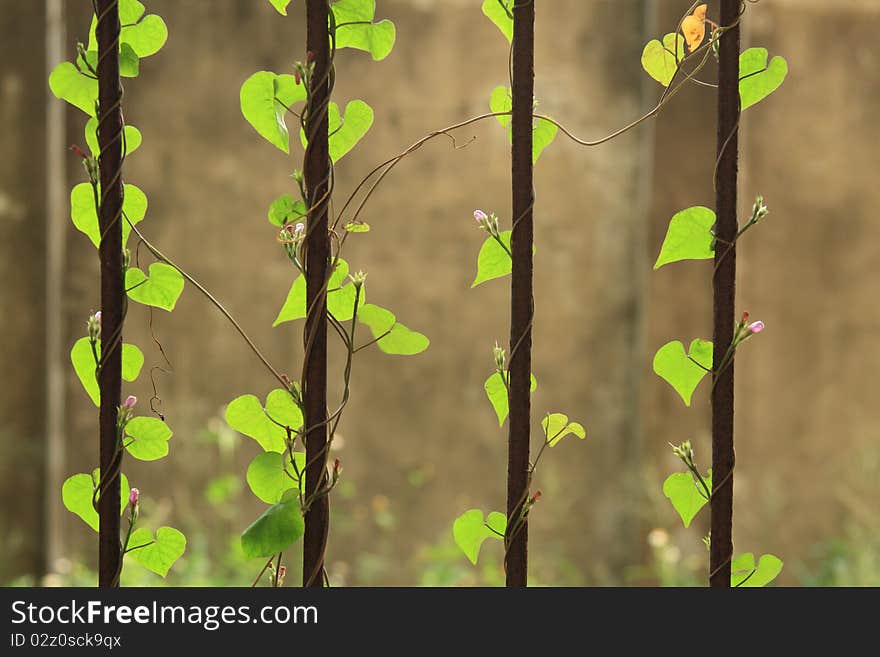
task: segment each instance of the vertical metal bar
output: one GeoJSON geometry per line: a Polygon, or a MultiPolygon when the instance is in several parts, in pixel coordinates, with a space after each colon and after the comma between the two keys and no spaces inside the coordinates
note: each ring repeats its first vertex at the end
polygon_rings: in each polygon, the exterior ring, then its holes
{"type": "Polygon", "coordinates": [[[513,8],[514,29],[512,61],[512,203],[513,225],[511,242],[512,262],[509,408],[508,473],[507,500],[508,526],[514,529],[505,553],[506,583],[508,587],[523,587],[527,585],[527,551],[528,525],[515,522],[528,496],[529,477],[530,407],[531,346],[533,310],[533,171],[534,43],[535,0],[519,0],[513,8]]]}
{"type": "Polygon", "coordinates": [[[100,264],[102,325],[101,335],[102,349],[98,380],[100,392],[100,452],[101,492],[98,503],[99,523],[99,587],[106,588],[116,586],[121,564],[120,527],[120,494],[117,428],[117,417],[121,394],[122,327],[124,318],[122,219],[123,185],[121,177],[123,120],[121,107],[122,91],[119,74],[119,49],[120,25],[117,0],[97,0],[98,83],[99,87],[98,133],[101,194],[99,213],[99,225],[102,236],[99,249],[100,264]]]}
{"type": "MultiPolygon", "coordinates": [[[[737,211],[738,131],[740,108],[739,79],[740,29],[738,24],[721,36],[719,58],[718,123],[717,129],[718,159],[716,179],[716,238],[713,317],[714,329],[714,363],[716,368],[729,350],[733,337],[735,321],[736,238],[738,230],[737,211]]],[[[732,547],[734,441],[734,368],[732,359],[724,371],[713,375],[712,409],[712,447],[713,489],[711,511],[710,586],[722,588],[730,586],[732,547]]],[[[738,23],[741,0],[721,0],[720,22],[722,26],[738,23]]]]}
{"type": "MultiPolygon", "coordinates": [[[[63,353],[63,292],[66,233],[66,224],[65,113],[64,103],[47,90],[46,121],[46,289],[46,402],[45,468],[44,487],[44,547],[47,572],[51,571],[63,550],[59,493],[63,480],[65,439],[64,435],[65,403],[64,379],[66,368],[63,353]]],[[[66,33],[62,0],[45,0],[46,19],[45,47],[47,76],[61,60],[66,33]]]]}
{"type": "Polygon", "coordinates": [[[303,396],[306,433],[306,499],[310,501],[305,514],[305,529],[303,549],[303,585],[307,587],[323,587],[324,555],[329,527],[329,498],[325,495],[314,496],[326,485],[327,435],[327,328],[326,287],[330,249],[328,233],[328,210],[331,170],[328,141],[328,107],[330,92],[330,50],[328,30],[328,0],[307,0],[307,49],[314,65],[306,129],[309,138],[304,163],[304,174],[309,203],[305,249],[305,270],[307,293],[307,315],[304,333],[305,350],[304,359],[303,396]]]}

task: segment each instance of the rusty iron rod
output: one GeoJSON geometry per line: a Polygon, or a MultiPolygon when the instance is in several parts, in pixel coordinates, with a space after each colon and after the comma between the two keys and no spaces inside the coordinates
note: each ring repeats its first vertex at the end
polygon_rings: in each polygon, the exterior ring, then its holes
{"type": "Polygon", "coordinates": [[[331,85],[331,58],[328,28],[329,9],[328,0],[308,0],[306,7],[307,17],[307,51],[314,64],[306,126],[309,139],[304,161],[304,175],[309,204],[305,245],[305,271],[307,295],[307,315],[304,333],[305,341],[303,395],[306,435],[306,499],[310,501],[306,510],[303,552],[303,587],[322,587],[324,582],[324,556],[329,528],[329,499],[326,494],[316,495],[327,484],[327,327],[326,284],[330,251],[328,231],[328,212],[331,171],[328,138],[328,107],[331,85]]]}
{"type": "Polygon", "coordinates": [[[100,395],[99,413],[101,493],[98,500],[99,528],[99,587],[106,588],[117,586],[121,568],[119,452],[117,430],[117,417],[121,399],[122,331],[124,317],[124,299],[122,221],[123,185],[121,176],[123,119],[121,106],[122,92],[119,71],[119,50],[120,28],[118,0],[97,0],[98,84],[99,88],[98,125],[99,160],[101,191],[99,210],[99,224],[101,235],[99,250],[101,287],[102,347],[98,376],[100,395]]]}
{"type": "MultiPolygon", "coordinates": [[[[721,0],[720,25],[735,25],[721,37],[719,56],[716,195],[716,235],[719,244],[732,245],[728,248],[716,248],[715,259],[713,318],[714,349],[713,362],[716,368],[728,351],[734,336],[735,314],[736,253],[735,244],[737,235],[738,131],[740,111],[739,79],[740,31],[740,0],[721,0]]],[[[710,587],[730,588],[732,553],[734,438],[734,365],[732,360],[724,370],[713,375],[712,410],[712,466],[713,492],[711,500],[710,587]]]]}
{"type": "Polygon", "coordinates": [[[518,520],[528,495],[529,483],[530,409],[531,347],[533,312],[533,175],[534,37],[535,9],[534,0],[517,3],[513,10],[514,31],[512,49],[512,209],[513,223],[511,241],[512,264],[509,381],[509,410],[507,503],[508,527],[514,530],[508,538],[505,554],[506,583],[508,587],[525,587],[527,583],[527,554],[528,526],[525,520],[520,524],[518,520]]]}

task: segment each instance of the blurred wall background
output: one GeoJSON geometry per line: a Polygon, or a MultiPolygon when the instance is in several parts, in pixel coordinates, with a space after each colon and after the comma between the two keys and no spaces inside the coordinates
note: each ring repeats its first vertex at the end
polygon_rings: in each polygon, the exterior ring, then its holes
{"type": "MultiPolygon", "coordinates": [[[[745,113],[742,128],[742,216],[760,192],[772,215],[740,244],[739,306],[769,326],[737,358],[737,448],[735,538],[737,551],[772,552],[786,560],[782,584],[880,584],[876,375],[880,367],[876,215],[880,191],[874,184],[878,130],[880,1],[764,0],[748,10],[744,46],[760,45],[789,59],[790,78],[771,98],[745,113]]],[[[667,340],[711,336],[711,263],[684,263],[650,272],[671,215],[690,205],[712,205],[715,95],[696,86],[679,94],[659,118],[600,148],[584,149],[559,136],[537,168],[535,375],[534,412],[563,411],[587,425],[588,441],[565,440],[543,460],[535,482],[545,495],[531,522],[532,577],[539,584],[696,583],[704,572],[707,513],[685,531],[659,489],[666,474],[678,468],[667,443],[692,439],[701,463],[709,463],[708,384],[699,389],[690,410],[651,370],[652,353],[667,340]]],[[[499,281],[469,290],[482,237],[469,217],[476,206],[509,219],[509,150],[504,131],[490,121],[459,132],[460,149],[438,139],[399,165],[363,215],[374,230],[349,242],[345,258],[369,274],[369,297],[433,340],[430,350],[412,359],[360,353],[338,447],[345,474],[333,502],[328,564],[334,583],[354,585],[463,584],[500,582],[500,545],[487,545],[475,570],[451,543],[451,522],[466,508],[504,508],[506,429],[499,429],[481,387],[492,368],[491,347],[507,341],[508,285],[499,281]]],[[[301,164],[265,143],[240,116],[238,90],[245,77],[262,68],[282,72],[305,53],[301,2],[285,20],[260,0],[151,0],[145,4],[169,24],[170,41],[126,86],[125,117],[145,135],[143,149],[127,158],[125,177],[150,197],[144,233],[216,294],[279,366],[294,375],[300,366],[301,323],[270,327],[294,277],[264,216],[272,199],[293,189],[289,174],[301,164]]],[[[43,0],[0,0],[0,276],[4,322],[0,353],[0,582],[87,582],[96,557],[92,532],[60,506],[60,481],[43,484],[47,458],[47,330],[60,330],[65,354],[99,303],[96,251],[68,221],[64,223],[63,303],[47,306],[48,163],[65,163],[68,189],[85,175],[65,148],[47,154],[46,20],[43,0]]],[[[172,315],[131,304],[125,338],[143,348],[148,364],[132,391],[145,405],[152,395],[148,368],[164,364],[156,338],[174,366],[171,374],[154,371],[162,410],[175,432],[170,457],[156,465],[128,461],[124,470],[143,493],[146,523],[179,526],[189,535],[189,549],[168,582],[248,585],[258,568],[236,556],[237,535],[260,511],[261,503],[240,487],[256,445],[223,427],[223,404],[243,393],[267,394],[273,384],[222,318],[190,285],[172,315]]],[[[393,54],[380,64],[355,51],[338,52],[337,101],[361,98],[373,106],[377,118],[365,140],[337,167],[337,189],[344,195],[375,165],[432,130],[485,111],[491,89],[507,80],[508,49],[475,0],[381,0],[377,16],[394,19],[399,33],[393,54]]],[[[587,139],[606,135],[654,105],[661,91],[638,63],[645,41],[673,29],[686,0],[553,0],[538,7],[537,93],[541,108],[587,139]]],[[[96,459],[96,414],[69,367],[64,383],[62,477],[92,468],[96,459]]],[[[65,0],[66,59],[87,36],[90,2],[65,0]]],[[[65,109],[66,144],[83,142],[84,115],[65,109]]]]}

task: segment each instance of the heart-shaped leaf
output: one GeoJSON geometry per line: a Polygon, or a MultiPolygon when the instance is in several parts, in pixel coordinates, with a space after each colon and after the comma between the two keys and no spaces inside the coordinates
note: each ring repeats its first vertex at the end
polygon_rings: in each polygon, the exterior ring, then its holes
{"type": "Polygon", "coordinates": [[[184,553],[186,548],[186,539],[183,533],[171,527],[163,526],[158,529],[154,538],[151,531],[145,528],[137,528],[130,537],[127,549],[126,555],[142,566],[164,578],[172,566],[184,553]]]}
{"type": "MultiPolygon", "coordinates": [[[[130,125],[126,125],[123,132],[124,138],[124,146],[126,155],[130,155],[139,148],[142,142],[142,133],[135,127],[130,125]]],[[[98,158],[100,151],[97,134],[97,128],[98,122],[96,118],[92,117],[87,122],[85,128],[85,139],[93,157],[98,158]]]]}
{"type": "Polygon", "coordinates": [[[712,351],[712,342],[700,339],[694,339],[690,346],[689,353],[685,353],[683,344],[679,341],[668,342],[656,352],[653,363],[654,372],[669,383],[680,395],[686,406],[690,406],[693,392],[711,368],[713,356],[712,351]]]}
{"type": "Polygon", "coordinates": [[[290,4],[291,0],[269,0],[270,4],[275,8],[278,13],[284,16],[287,16],[287,6],[290,4]]]}
{"type": "Polygon", "coordinates": [[[586,438],[586,432],[584,427],[580,423],[574,422],[570,422],[567,415],[560,413],[552,413],[546,415],[542,421],[542,427],[545,436],[545,440],[551,448],[555,446],[561,439],[570,434],[574,435],[582,440],[586,438]]]}
{"type": "Polygon", "coordinates": [[[339,0],[330,6],[334,16],[336,28],[336,39],[335,44],[337,49],[348,47],[369,52],[376,61],[382,60],[390,54],[396,38],[396,30],[394,24],[388,20],[373,22],[375,14],[375,0],[339,0]]]}
{"type": "Polygon", "coordinates": [[[244,531],[241,537],[241,546],[246,557],[253,558],[260,557],[265,558],[284,551],[301,538],[304,532],[304,522],[301,511],[298,497],[295,491],[289,490],[282,497],[281,501],[271,506],[253,523],[244,531]]]}
{"type": "Polygon", "coordinates": [[[184,287],[184,278],[176,268],[161,262],[154,262],[149,267],[149,276],[145,275],[143,271],[135,267],[129,268],[126,272],[125,285],[129,298],[142,304],[157,307],[169,311],[173,310],[184,287]]]}
{"type": "MultiPolygon", "coordinates": [[[[95,373],[96,369],[95,356],[92,351],[89,339],[84,337],[79,339],[71,349],[70,356],[74,370],[87,393],[95,405],[99,407],[100,397],[100,392],[95,373]]],[[[131,382],[137,379],[144,362],[144,356],[137,346],[125,343],[122,348],[122,379],[131,382]]],[[[94,347],[98,358],[100,358],[101,350],[101,343],[99,339],[94,347]]]]}
{"type": "Polygon", "coordinates": [[[97,79],[83,73],[73,64],[69,62],[62,62],[56,66],[49,77],[49,85],[53,94],[57,97],[80,109],[88,115],[92,117],[96,116],[96,105],[98,98],[98,84],[97,79]]]}
{"type": "MultiPolygon", "coordinates": [[[[99,517],[92,503],[94,492],[100,479],[100,471],[96,469],[92,474],[80,473],[67,478],[62,486],[62,500],[65,507],[71,512],[78,516],[90,527],[97,532],[99,528],[99,517]]],[[[121,473],[120,478],[120,515],[127,508],[130,489],[127,477],[121,473]]]]}
{"type": "Polygon", "coordinates": [[[165,422],[153,417],[134,417],[126,424],[125,431],[128,437],[126,444],[127,451],[135,458],[145,461],[151,461],[163,458],[169,451],[168,442],[172,436],[172,431],[165,422]]]}
{"type": "Polygon", "coordinates": [[[454,521],[453,528],[454,541],[472,563],[476,565],[482,544],[488,538],[503,539],[506,530],[507,520],[506,516],[499,512],[491,512],[485,520],[483,512],[477,509],[471,509],[460,516],[454,521]]]}
{"type": "Polygon", "coordinates": [[[471,287],[475,287],[486,281],[502,277],[512,273],[512,260],[509,253],[511,238],[511,231],[504,231],[499,233],[499,238],[507,248],[502,247],[494,237],[488,237],[483,244],[478,255],[477,273],[471,287]]]}
{"type": "Polygon", "coordinates": [[[273,452],[265,452],[258,455],[252,460],[247,470],[246,479],[251,490],[260,500],[269,504],[274,504],[280,501],[284,493],[289,490],[298,488],[303,492],[305,487],[305,454],[301,452],[294,452],[296,469],[290,463],[289,452],[285,451],[284,455],[273,452]]]}
{"type": "Polygon", "coordinates": [[[294,200],[291,195],[285,194],[273,201],[268,212],[268,219],[271,224],[280,227],[290,223],[305,222],[307,212],[307,208],[302,200],[294,200]]]}
{"type": "MultiPolygon", "coordinates": [[[[673,473],[663,483],[663,493],[670,501],[682,519],[684,527],[688,527],[701,508],[707,504],[709,500],[704,488],[693,476],[691,472],[673,473]]],[[[712,488],[711,470],[704,478],[710,492],[712,488]]]]}
{"type": "Polygon", "coordinates": [[[268,395],[265,410],[256,396],[248,394],[236,398],[227,405],[225,416],[227,424],[233,429],[256,440],[264,451],[282,453],[286,450],[287,426],[294,432],[302,427],[302,413],[293,401],[289,392],[277,388],[268,395]]]}
{"type": "MultiPolygon", "coordinates": [[[[330,102],[328,111],[329,149],[331,159],[335,164],[344,157],[368,132],[373,122],[374,116],[372,108],[362,100],[352,100],[346,106],[344,116],[341,115],[337,103],[330,102]]],[[[307,147],[307,140],[305,131],[301,129],[301,139],[303,147],[307,147]]]]}
{"type": "MultiPolygon", "coordinates": [[[[120,40],[120,47],[128,44],[139,58],[151,56],[160,50],[164,45],[168,37],[167,27],[162,18],[154,14],[145,15],[145,6],[137,0],[119,0],[119,15],[121,27],[120,40]]],[[[98,51],[96,34],[97,18],[93,17],[90,31],[88,51],[98,51]]]]}
{"type": "Polygon", "coordinates": [[[765,554],[761,556],[756,567],[754,553],[745,553],[735,558],[731,564],[731,587],[763,587],[772,582],[781,572],[784,564],[779,558],[771,554],[765,554]]]}
{"type": "Polygon", "coordinates": [[[668,86],[674,77],[679,63],[685,56],[684,50],[685,40],[682,36],[671,33],[664,36],[662,43],[656,39],[647,43],[643,51],[641,62],[644,69],[650,76],[664,86],[668,86]]]}
{"type": "MultiPolygon", "coordinates": [[[[558,127],[545,119],[536,119],[533,123],[533,163],[537,162],[543,151],[552,143],[558,131],[558,127]]],[[[490,97],[490,111],[494,113],[504,112],[508,113],[512,111],[512,99],[511,90],[503,85],[494,89],[490,97]]],[[[508,128],[509,136],[512,143],[512,118],[510,114],[503,114],[496,117],[500,125],[508,128]]]]}
{"type": "Polygon", "coordinates": [[[778,56],[773,58],[768,65],[768,51],[763,48],[750,48],[742,53],[740,57],[740,79],[739,86],[741,101],[741,109],[744,110],[761,101],[781,86],[788,74],[788,65],[785,59],[778,56]]]}
{"type": "Polygon", "coordinates": [[[372,304],[365,304],[358,309],[358,320],[368,326],[381,351],[390,355],[415,355],[427,349],[430,343],[429,339],[422,334],[412,330],[397,321],[395,315],[385,308],[372,304]]]}
{"type": "MultiPolygon", "coordinates": [[[[139,59],[132,46],[127,43],[121,43],[119,50],[119,72],[121,77],[127,77],[131,78],[138,77],[139,73],[139,59]]],[[[86,74],[89,75],[97,71],[98,54],[97,50],[92,50],[84,53],[84,56],[78,56],[76,60],[76,64],[79,69],[86,74]]]]}
{"type": "MultiPolygon", "coordinates": [[[[509,413],[508,394],[507,388],[500,372],[495,372],[485,381],[484,386],[488,398],[495,412],[499,422],[499,426],[502,426],[509,413]]],[[[530,389],[533,393],[537,386],[537,381],[534,375],[531,375],[530,389]]],[[[509,372],[505,372],[505,378],[509,377],[509,372]]]]}
{"type": "Polygon", "coordinates": [[[295,103],[306,99],[306,90],[304,84],[298,84],[292,75],[280,75],[267,71],[259,71],[248,78],[243,84],[240,91],[240,105],[243,116],[261,136],[285,153],[289,153],[289,133],[285,120],[288,109],[295,103]]]}
{"type": "Polygon", "coordinates": [[[714,236],[711,230],[716,221],[716,216],[713,210],[701,206],[697,206],[679,212],[672,217],[660,252],[654,266],[655,271],[666,264],[687,259],[708,259],[714,257],[714,236]]]}
{"type": "MultiPolygon", "coordinates": [[[[80,183],[71,190],[71,217],[76,228],[88,236],[94,246],[98,249],[101,236],[95,202],[95,192],[90,183],[80,183]]],[[[137,186],[130,184],[124,184],[123,217],[121,218],[123,244],[127,243],[132,225],[139,223],[145,216],[148,204],[146,195],[137,186]]],[[[96,193],[100,194],[100,185],[96,193]]]]}
{"type": "MultiPolygon", "coordinates": [[[[286,299],[278,315],[273,323],[273,327],[285,322],[306,318],[306,282],[304,276],[299,275],[291,286],[286,299]]],[[[349,271],[347,261],[338,258],[337,263],[328,283],[328,308],[331,303],[330,299],[341,289],[349,271]]]]}
{"type": "Polygon", "coordinates": [[[513,29],[512,6],[515,0],[484,0],[482,6],[482,11],[498,28],[507,40],[512,44],[513,34],[513,29]]]}

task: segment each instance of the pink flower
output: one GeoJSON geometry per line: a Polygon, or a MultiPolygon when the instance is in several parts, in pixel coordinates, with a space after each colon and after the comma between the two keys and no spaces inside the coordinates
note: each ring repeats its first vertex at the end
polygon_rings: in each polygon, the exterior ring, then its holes
{"type": "Polygon", "coordinates": [[[139,496],[139,488],[131,488],[130,490],[129,503],[132,507],[136,506],[138,504],[139,496]]]}
{"type": "Polygon", "coordinates": [[[129,410],[133,409],[137,402],[137,397],[133,395],[129,395],[125,400],[122,405],[124,409],[129,410]]]}
{"type": "Polygon", "coordinates": [[[760,321],[755,321],[748,326],[748,332],[752,334],[757,334],[764,330],[765,326],[764,322],[760,321]]]}
{"type": "Polygon", "coordinates": [[[489,218],[487,214],[480,209],[474,211],[473,215],[475,220],[478,225],[482,227],[487,222],[489,218]]]}
{"type": "Polygon", "coordinates": [[[97,311],[94,315],[94,319],[97,324],[100,325],[101,321],[102,314],[101,311],[97,311]]]}

